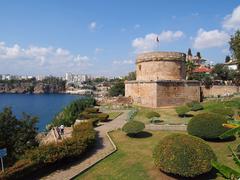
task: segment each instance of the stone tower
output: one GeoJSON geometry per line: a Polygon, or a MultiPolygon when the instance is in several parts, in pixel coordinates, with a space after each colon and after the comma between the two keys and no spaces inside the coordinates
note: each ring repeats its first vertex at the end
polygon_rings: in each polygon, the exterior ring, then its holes
{"type": "Polygon", "coordinates": [[[151,52],[138,55],[136,61],[136,81],[125,81],[125,96],[132,98],[134,103],[140,105],[150,107],[174,106],[183,104],[187,102],[194,101],[200,101],[200,83],[197,81],[186,81],[186,72],[185,68],[186,56],[184,53],[176,52],[151,52]]]}

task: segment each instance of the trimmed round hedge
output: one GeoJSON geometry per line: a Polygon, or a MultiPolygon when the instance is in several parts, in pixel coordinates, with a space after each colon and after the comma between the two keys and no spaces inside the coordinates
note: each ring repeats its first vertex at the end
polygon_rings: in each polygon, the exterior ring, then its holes
{"type": "Polygon", "coordinates": [[[160,117],[160,114],[154,111],[151,111],[147,113],[146,116],[148,119],[155,117],[160,117]]]}
{"type": "Polygon", "coordinates": [[[213,113],[203,113],[197,115],[190,120],[187,127],[187,130],[189,134],[195,136],[205,139],[213,140],[215,139],[219,139],[219,136],[229,129],[223,126],[224,123],[228,123],[226,122],[228,121],[226,117],[219,114],[213,113]]]}
{"type": "Polygon", "coordinates": [[[176,111],[179,117],[185,117],[187,114],[191,109],[187,106],[178,106],[177,108],[176,106],[176,111]]]}
{"type": "Polygon", "coordinates": [[[161,140],[160,140],[158,145],[154,149],[153,154],[154,162],[157,167],[164,172],[182,176],[185,177],[194,177],[208,172],[212,169],[211,160],[216,160],[216,156],[211,147],[207,144],[202,139],[192,136],[178,133],[174,133],[165,137],[161,140]]]}
{"type": "Polygon", "coordinates": [[[145,128],[145,124],[141,122],[137,121],[130,121],[128,122],[124,125],[122,129],[125,133],[130,134],[134,134],[132,135],[139,133],[145,128]]]}
{"type": "Polygon", "coordinates": [[[226,108],[216,108],[211,110],[211,112],[218,114],[219,114],[232,118],[234,115],[234,110],[233,109],[229,107],[224,107],[226,108]]]}

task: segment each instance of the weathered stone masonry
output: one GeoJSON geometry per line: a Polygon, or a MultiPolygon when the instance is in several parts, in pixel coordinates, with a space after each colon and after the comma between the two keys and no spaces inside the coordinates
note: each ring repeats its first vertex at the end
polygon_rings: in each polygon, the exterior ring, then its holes
{"type": "Polygon", "coordinates": [[[152,107],[173,106],[180,105],[187,102],[196,101],[200,101],[200,83],[197,81],[186,81],[185,78],[186,74],[185,67],[185,60],[186,56],[184,53],[174,52],[153,52],[149,53],[145,53],[141,54],[137,57],[136,64],[136,71],[137,81],[125,81],[125,96],[133,99],[134,103],[140,105],[148,107],[152,107]]]}

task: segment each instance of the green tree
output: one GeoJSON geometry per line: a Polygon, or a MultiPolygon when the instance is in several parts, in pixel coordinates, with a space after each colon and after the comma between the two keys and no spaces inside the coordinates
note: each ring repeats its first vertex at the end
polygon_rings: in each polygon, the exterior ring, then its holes
{"type": "Polygon", "coordinates": [[[121,80],[116,82],[115,82],[113,86],[109,89],[109,95],[113,97],[113,96],[117,96],[122,95],[124,96],[125,92],[125,85],[123,80],[121,80]]]}
{"type": "Polygon", "coordinates": [[[212,72],[211,72],[214,77],[214,79],[219,80],[229,80],[228,75],[229,77],[229,69],[222,64],[216,64],[213,69],[212,72]]]}
{"type": "Polygon", "coordinates": [[[238,68],[240,68],[240,30],[238,30],[238,32],[237,30],[233,36],[232,35],[229,43],[230,47],[230,49],[233,55],[233,57],[237,59],[238,63],[238,68]]]}
{"type": "Polygon", "coordinates": [[[7,150],[8,154],[6,158],[7,160],[7,164],[10,165],[16,161],[25,151],[26,150],[32,147],[37,145],[35,138],[37,134],[37,130],[36,126],[37,122],[37,118],[31,116],[24,113],[21,119],[17,119],[13,114],[11,108],[7,107],[6,108],[5,107],[1,113],[0,111],[0,148],[7,148],[7,150]]]}
{"type": "Polygon", "coordinates": [[[128,74],[124,79],[129,81],[134,80],[136,80],[136,73],[134,70],[133,72],[129,72],[128,74]]]}
{"type": "Polygon", "coordinates": [[[196,56],[200,59],[201,59],[201,55],[200,52],[197,52],[196,56]]]}
{"type": "Polygon", "coordinates": [[[231,59],[229,55],[227,55],[225,59],[225,63],[228,63],[231,59]]]}
{"type": "Polygon", "coordinates": [[[188,56],[192,56],[192,53],[190,47],[188,50],[188,56]]]}

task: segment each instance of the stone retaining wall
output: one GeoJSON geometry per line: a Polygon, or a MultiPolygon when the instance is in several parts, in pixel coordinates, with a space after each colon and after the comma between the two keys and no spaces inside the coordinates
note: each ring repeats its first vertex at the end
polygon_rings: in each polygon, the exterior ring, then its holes
{"type": "Polygon", "coordinates": [[[209,89],[204,86],[201,86],[201,89],[203,97],[213,97],[222,96],[231,95],[235,93],[239,93],[239,88],[238,86],[234,86],[220,85],[215,85],[210,88],[209,89]]]}

